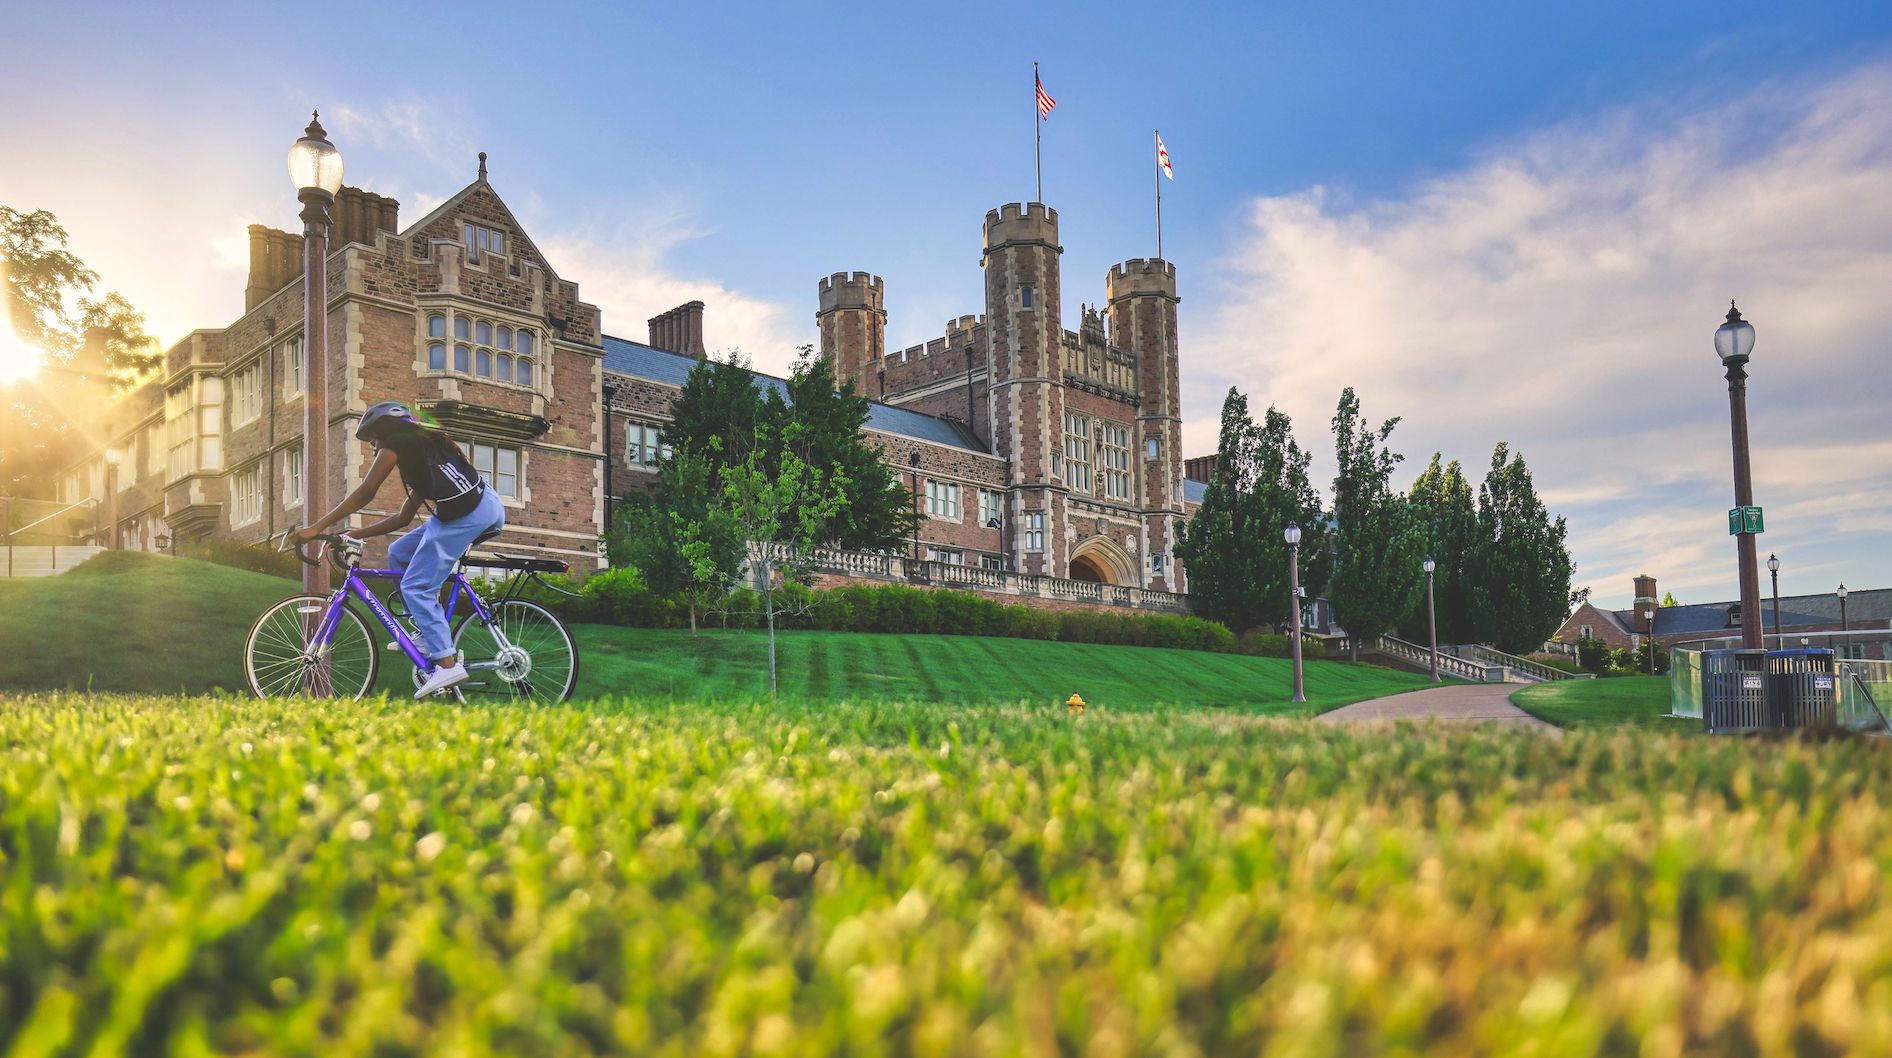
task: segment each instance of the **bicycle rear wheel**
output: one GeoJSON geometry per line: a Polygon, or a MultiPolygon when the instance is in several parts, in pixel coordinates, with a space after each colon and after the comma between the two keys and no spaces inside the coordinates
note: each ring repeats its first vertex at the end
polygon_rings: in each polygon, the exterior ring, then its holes
{"type": "Polygon", "coordinates": [[[290,597],[268,608],[253,625],[245,642],[245,674],[252,691],[260,697],[295,696],[361,698],[374,686],[380,658],[365,620],[345,605],[330,640],[319,651],[310,649],[308,641],[329,605],[329,597],[306,594],[290,597]]]}
{"type": "Polygon", "coordinates": [[[574,640],[563,624],[545,608],[523,599],[510,599],[492,606],[493,622],[490,626],[470,613],[455,628],[455,647],[462,652],[470,675],[458,688],[467,700],[527,701],[546,705],[567,700],[574,690],[580,666],[574,640]]]}

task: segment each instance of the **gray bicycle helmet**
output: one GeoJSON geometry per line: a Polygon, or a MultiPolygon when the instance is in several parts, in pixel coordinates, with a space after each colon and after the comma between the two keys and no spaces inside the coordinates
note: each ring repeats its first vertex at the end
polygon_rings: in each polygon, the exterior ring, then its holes
{"type": "Polygon", "coordinates": [[[399,401],[384,401],[372,405],[364,414],[355,432],[355,437],[359,440],[375,443],[385,439],[392,431],[402,428],[426,428],[430,426],[410,405],[399,401]]]}

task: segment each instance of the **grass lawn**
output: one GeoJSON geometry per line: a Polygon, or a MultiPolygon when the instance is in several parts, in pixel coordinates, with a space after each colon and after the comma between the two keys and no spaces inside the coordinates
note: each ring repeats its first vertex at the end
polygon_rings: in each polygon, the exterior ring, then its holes
{"type": "Polygon", "coordinates": [[[299,590],[294,581],[195,560],[126,552],[105,552],[60,576],[0,580],[0,689],[64,688],[161,693],[245,690],[240,648],[250,626],[265,607],[299,590]]]}
{"type": "Polygon", "coordinates": [[[1700,733],[1699,721],[1667,718],[1670,707],[1670,679],[1665,676],[1626,676],[1609,678],[1560,680],[1524,688],[1511,696],[1512,702],[1533,715],[1563,727],[1606,727],[1629,726],[1687,733],[1700,733]]]}
{"type": "MultiPolygon", "coordinates": [[[[195,693],[245,689],[240,658],[244,636],[257,613],[299,588],[287,580],[193,560],[119,552],[104,554],[60,577],[0,581],[0,688],[195,693]]],[[[1193,704],[1279,712],[1304,711],[1288,703],[1291,667],[1287,661],[1190,651],[978,637],[791,631],[778,634],[782,698],[801,701],[920,700],[944,703],[1062,701],[1074,692],[1099,705],[1193,704]]],[[[653,630],[579,624],[580,679],[575,698],[621,695],[709,700],[753,698],[766,692],[767,642],[764,632],[653,630]]],[[[1422,676],[1370,666],[1314,661],[1305,669],[1310,711],[1324,709],[1427,685],[1422,676]]],[[[400,654],[383,653],[379,687],[396,696],[412,692],[411,668],[400,654]]]]}
{"type": "Polygon", "coordinates": [[[1589,730],[1558,739],[1474,726],[1371,732],[1208,709],[1094,709],[1077,718],[1052,705],[606,701],[551,708],[56,695],[7,699],[0,720],[0,1054],[21,1055],[1284,1055],[1892,1054],[1885,984],[1892,961],[1892,756],[1867,741],[1775,742],[1589,730]]]}

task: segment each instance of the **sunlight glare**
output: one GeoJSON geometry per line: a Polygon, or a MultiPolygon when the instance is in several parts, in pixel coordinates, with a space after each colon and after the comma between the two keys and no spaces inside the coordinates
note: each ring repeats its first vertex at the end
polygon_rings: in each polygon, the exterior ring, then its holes
{"type": "Polygon", "coordinates": [[[0,386],[22,380],[33,374],[40,365],[42,358],[41,351],[18,337],[7,320],[4,313],[0,311],[0,386]]]}

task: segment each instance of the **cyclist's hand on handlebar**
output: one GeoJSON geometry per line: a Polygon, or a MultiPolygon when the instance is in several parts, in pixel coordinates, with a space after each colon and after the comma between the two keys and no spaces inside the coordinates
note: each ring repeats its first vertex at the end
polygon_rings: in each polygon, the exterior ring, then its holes
{"type": "Polygon", "coordinates": [[[312,540],[319,538],[322,534],[314,528],[306,527],[287,533],[287,541],[293,546],[299,547],[312,540]]]}

